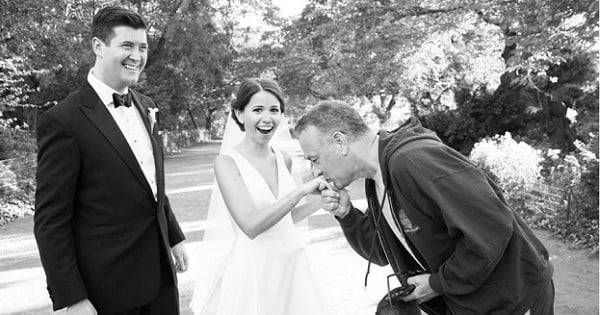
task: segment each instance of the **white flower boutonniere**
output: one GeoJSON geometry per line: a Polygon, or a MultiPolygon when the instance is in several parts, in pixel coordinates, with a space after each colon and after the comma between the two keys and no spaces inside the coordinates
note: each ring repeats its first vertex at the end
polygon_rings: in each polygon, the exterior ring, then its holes
{"type": "Polygon", "coordinates": [[[153,133],[156,126],[157,126],[158,120],[158,113],[159,109],[157,108],[148,108],[148,117],[150,124],[150,132],[153,133]]]}

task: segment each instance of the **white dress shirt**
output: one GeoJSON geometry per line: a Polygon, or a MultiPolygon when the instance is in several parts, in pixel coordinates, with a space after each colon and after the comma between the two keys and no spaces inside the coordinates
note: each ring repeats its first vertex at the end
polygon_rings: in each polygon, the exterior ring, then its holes
{"type": "Polygon", "coordinates": [[[112,116],[129,145],[146,179],[152,190],[155,200],[157,199],[156,171],[151,141],[146,128],[138,110],[134,104],[130,107],[121,106],[115,109],[112,94],[117,93],[121,94],[130,92],[127,90],[119,93],[98,79],[93,73],[93,69],[91,69],[88,75],[87,79],[89,83],[95,91],[112,116]]]}
{"type": "Polygon", "coordinates": [[[382,176],[381,168],[379,164],[377,164],[377,173],[373,179],[376,185],[377,199],[380,204],[385,219],[395,235],[404,247],[410,254],[419,265],[425,270],[423,265],[416,256],[411,249],[407,241],[401,226],[399,222],[395,222],[390,205],[389,195],[386,195],[386,200],[383,200],[385,189],[385,187],[382,176]]]}

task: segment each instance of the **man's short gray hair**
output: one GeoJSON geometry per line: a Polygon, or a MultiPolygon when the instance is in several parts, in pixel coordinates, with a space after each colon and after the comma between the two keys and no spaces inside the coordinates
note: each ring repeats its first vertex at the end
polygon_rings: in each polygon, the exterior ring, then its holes
{"type": "Polygon", "coordinates": [[[299,136],[305,129],[312,125],[316,127],[322,134],[331,134],[335,132],[341,132],[347,136],[350,140],[354,140],[358,137],[367,133],[369,129],[365,122],[357,111],[345,102],[337,100],[320,101],[304,115],[300,118],[294,128],[295,134],[299,136]]]}

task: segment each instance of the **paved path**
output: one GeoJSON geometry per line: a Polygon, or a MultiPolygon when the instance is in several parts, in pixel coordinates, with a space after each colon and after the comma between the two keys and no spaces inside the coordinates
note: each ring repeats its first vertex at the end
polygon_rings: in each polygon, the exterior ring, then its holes
{"type": "MultiPolygon", "coordinates": [[[[332,303],[333,314],[356,315],[373,314],[375,304],[385,291],[385,276],[391,272],[389,268],[372,265],[367,290],[363,285],[367,262],[354,253],[345,241],[335,220],[327,214],[317,213],[300,226],[309,244],[316,275],[321,280],[325,293],[332,303]]],[[[212,162],[218,151],[218,145],[212,144],[185,149],[181,154],[166,159],[166,173],[167,191],[177,216],[187,237],[187,246],[193,262],[191,270],[179,276],[182,314],[191,315],[189,304],[195,281],[195,274],[210,254],[204,253],[201,244],[210,194],[210,187],[213,181],[212,162]]],[[[45,282],[32,232],[32,217],[28,217],[0,228],[0,315],[52,314],[49,300],[45,287],[45,282]]],[[[589,258],[585,252],[569,250],[566,245],[550,239],[546,233],[538,232],[543,241],[551,250],[556,271],[555,280],[557,295],[556,314],[598,314],[598,280],[597,258],[589,258]]],[[[361,182],[351,186],[352,198],[361,199],[361,182]]]]}

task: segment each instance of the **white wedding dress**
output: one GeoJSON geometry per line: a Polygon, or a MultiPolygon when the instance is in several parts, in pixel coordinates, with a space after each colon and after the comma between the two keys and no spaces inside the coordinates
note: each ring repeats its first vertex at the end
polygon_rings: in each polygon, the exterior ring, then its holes
{"type": "MultiPolygon", "coordinates": [[[[312,272],[302,235],[293,222],[289,213],[275,225],[253,239],[249,239],[230,218],[234,232],[233,243],[222,264],[216,273],[208,292],[201,297],[195,296],[191,306],[195,314],[208,315],[309,315],[332,314],[326,307],[325,298],[320,290],[316,277],[312,272]]],[[[264,208],[274,203],[279,196],[284,196],[296,188],[296,183],[286,167],[282,153],[274,148],[278,172],[278,196],[274,196],[267,183],[250,162],[234,149],[225,151],[236,163],[256,209],[264,208]]]]}

